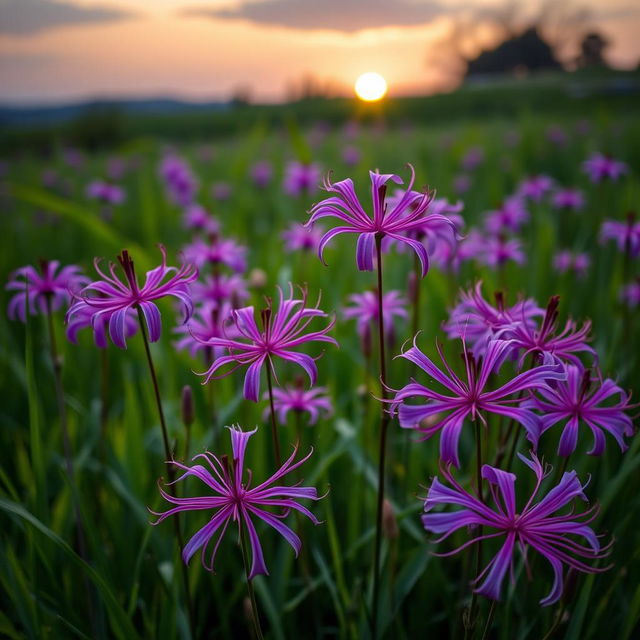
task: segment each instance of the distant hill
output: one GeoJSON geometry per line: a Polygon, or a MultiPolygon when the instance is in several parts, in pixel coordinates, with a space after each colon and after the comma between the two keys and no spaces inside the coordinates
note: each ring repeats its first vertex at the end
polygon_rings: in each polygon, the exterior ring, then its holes
{"type": "Polygon", "coordinates": [[[60,124],[74,120],[81,116],[94,112],[116,111],[125,115],[138,116],[147,114],[156,116],[177,115],[225,110],[229,107],[229,103],[217,102],[191,102],[168,98],[152,98],[148,99],[99,99],[69,104],[57,105],[0,105],[0,126],[27,126],[60,124]]]}

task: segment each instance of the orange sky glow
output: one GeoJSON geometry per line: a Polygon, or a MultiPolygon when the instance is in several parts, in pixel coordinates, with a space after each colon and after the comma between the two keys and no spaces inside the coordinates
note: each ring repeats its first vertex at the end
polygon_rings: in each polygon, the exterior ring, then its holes
{"type": "MultiPolygon", "coordinates": [[[[283,99],[292,85],[308,74],[349,93],[357,76],[374,69],[388,80],[390,95],[418,94],[452,86],[452,76],[437,62],[441,40],[450,30],[452,17],[445,10],[421,24],[346,30],[304,28],[265,23],[245,18],[213,17],[197,14],[198,10],[240,6],[241,1],[165,0],[65,0],[66,4],[88,9],[101,8],[132,13],[120,19],[40,27],[20,26],[0,28],[0,102],[55,102],[104,96],[174,96],[191,99],[226,99],[240,88],[248,88],[254,101],[275,101],[283,99]]],[[[598,27],[613,43],[607,55],[617,66],[635,67],[640,59],[640,45],[637,38],[640,16],[629,2],[609,1],[610,16],[598,19],[598,27]]],[[[0,0],[0,21],[4,2],[9,13],[13,0],[0,0]]],[[[470,7],[491,5],[479,1],[465,3],[470,7]]],[[[447,8],[449,0],[441,1],[438,6],[447,8]]]]}

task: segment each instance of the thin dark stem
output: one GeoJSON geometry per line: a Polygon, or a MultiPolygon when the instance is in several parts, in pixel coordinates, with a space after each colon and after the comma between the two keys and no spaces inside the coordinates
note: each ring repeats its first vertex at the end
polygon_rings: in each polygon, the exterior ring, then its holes
{"type": "Polygon", "coordinates": [[[249,568],[248,555],[246,547],[246,540],[242,518],[239,518],[240,539],[243,562],[247,584],[247,588],[252,610],[252,619],[254,632],[257,640],[263,640],[263,634],[261,628],[257,605],[254,591],[252,581],[250,577],[249,568]]]}
{"type": "Polygon", "coordinates": [[[276,415],[273,398],[273,390],[271,368],[271,364],[268,360],[266,369],[270,410],[271,428],[275,459],[278,468],[282,467],[281,458],[280,446],[279,442],[276,415]]]}
{"type": "MultiPolygon", "coordinates": [[[[374,640],[377,639],[378,607],[380,580],[381,549],[382,533],[383,506],[385,486],[385,466],[387,433],[389,418],[384,402],[381,409],[379,455],[378,482],[377,511],[374,558],[373,594],[372,607],[372,633],[374,640]]],[[[380,372],[380,395],[383,400],[387,398],[387,384],[383,304],[382,273],[382,264],[381,237],[376,236],[377,278],[379,350],[380,372]]]]}
{"type": "Polygon", "coordinates": [[[109,409],[108,407],[109,385],[109,367],[108,350],[105,348],[101,350],[101,369],[100,373],[101,377],[100,384],[100,450],[102,463],[106,464],[106,433],[109,409]]]}
{"type": "Polygon", "coordinates": [[[491,629],[497,605],[497,601],[493,600],[488,614],[487,619],[481,640],[487,640],[488,634],[491,629]]]}
{"type": "MultiPolygon", "coordinates": [[[[175,486],[173,483],[175,479],[175,472],[172,464],[173,456],[170,446],[164,413],[155,369],[151,353],[142,311],[139,307],[137,308],[140,329],[143,340],[147,362],[151,377],[162,433],[165,453],[167,473],[169,478],[168,490],[174,497],[176,494],[175,486]]],[[[189,583],[187,569],[186,565],[180,560],[180,565],[182,569],[183,584],[189,618],[190,627],[194,631],[194,611],[190,593],[189,583]]],[[[177,512],[173,519],[175,532],[181,554],[184,548],[184,543],[181,531],[179,515],[177,512]]]]}
{"type": "Polygon", "coordinates": [[[564,603],[560,605],[558,612],[554,621],[551,627],[548,631],[543,638],[543,640],[550,640],[553,636],[557,630],[562,620],[564,614],[565,608],[564,603]]]}

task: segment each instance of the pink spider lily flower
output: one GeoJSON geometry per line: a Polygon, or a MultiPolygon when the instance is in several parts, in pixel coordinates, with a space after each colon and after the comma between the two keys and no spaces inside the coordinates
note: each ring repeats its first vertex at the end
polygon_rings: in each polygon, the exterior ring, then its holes
{"type": "Polygon", "coordinates": [[[225,337],[209,339],[206,344],[211,347],[221,347],[229,351],[229,355],[218,357],[208,370],[201,375],[206,376],[203,384],[207,383],[213,378],[225,377],[241,367],[247,366],[244,383],[244,398],[258,403],[260,387],[260,374],[263,366],[269,366],[275,377],[274,360],[278,358],[295,363],[306,372],[312,386],[316,383],[317,369],[314,358],[296,350],[304,344],[314,342],[327,342],[337,345],[336,340],[325,334],[333,328],[336,319],[331,320],[328,325],[319,330],[307,332],[307,328],[314,318],[326,317],[328,315],[318,308],[319,298],[315,307],[306,307],[307,293],[305,289],[301,289],[302,299],[293,298],[293,288],[290,284],[290,295],[286,300],[280,288],[278,309],[274,310],[269,299],[267,308],[261,312],[262,330],[255,321],[253,305],[232,312],[235,325],[240,337],[235,339],[225,337]],[[231,369],[215,377],[218,370],[228,364],[234,365],[231,369]]]}
{"type": "Polygon", "coordinates": [[[532,176],[522,181],[517,190],[517,194],[521,197],[528,198],[533,201],[538,203],[541,202],[545,194],[551,190],[554,184],[553,179],[547,175],[539,174],[541,175],[532,176]]]}
{"type": "MultiPolygon", "coordinates": [[[[373,291],[367,291],[361,294],[350,294],[349,299],[353,306],[343,307],[343,316],[347,319],[356,319],[358,333],[366,352],[370,352],[371,344],[371,332],[378,324],[380,316],[377,293],[373,291]]],[[[408,303],[405,297],[398,291],[393,290],[383,294],[382,305],[383,316],[385,320],[384,326],[386,339],[391,345],[394,341],[395,332],[393,322],[393,317],[407,319],[408,315],[406,309],[408,303]]]]}
{"type": "Polygon", "coordinates": [[[596,152],[589,157],[582,165],[583,170],[589,177],[592,183],[599,183],[605,180],[617,181],[620,177],[628,172],[628,166],[623,162],[616,160],[610,156],[596,152]]]}
{"type": "Polygon", "coordinates": [[[529,389],[548,388],[548,381],[563,379],[566,375],[561,364],[544,364],[519,374],[496,390],[486,390],[491,372],[496,374],[513,349],[511,341],[495,340],[489,341],[484,355],[477,359],[465,347],[464,356],[466,381],[455,374],[446,360],[439,344],[437,349],[447,373],[439,369],[416,345],[415,338],[413,347],[398,355],[415,364],[452,395],[433,390],[418,383],[412,378],[410,383],[398,391],[391,402],[393,414],[397,411],[401,427],[418,431],[423,434],[422,440],[428,439],[440,432],[440,456],[443,461],[459,468],[458,443],[464,422],[468,418],[486,423],[484,413],[503,415],[523,425],[529,440],[535,449],[541,430],[540,418],[532,411],[513,404],[521,401],[518,394],[529,389]],[[426,399],[427,403],[420,405],[406,404],[410,399],[426,399]],[[433,423],[433,416],[440,418],[433,423]]]}
{"type": "Polygon", "coordinates": [[[74,265],[70,265],[63,267],[59,270],[60,265],[59,261],[40,260],[39,270],[31,266],[24,266],[11,273],[5,289],[18,292],[10,300],[7,311],[9,318],[26,322],[26,313],[33,315],[48,313],[48,303],[52,312],[69,303],[74,293],[88,283],[89,279],[81,273],[81,267],[74,265]]]}
{"type": "Polygon", "coordinates": [[[600,241],[603,243],[609,240],[613,240],[621,253],[627,253],[632,257],[638,257],[640,254],[640,222],[636,222],[635,213],[628,213],[626,222],[614,220],[605,220],[602,225],[600,232],[600,241]]]}
{"type": "Polygon", "coordinates": [[[619,296],[620,300],[630,308],[635,309],[640,306],[640,277],[636,281],[623,286],[620,291],[619,296]]]}
{"type": "Polygon", "coordinates": [[[192,459],[202,458],[207,466],[199,464],[188,466],[176,461],[171,461],[173,465],[184,472],[175,482],[194,477],[201,481],[210,491],[207,495],[181,498],[173,496],[159,486],[162,497],[175,506],[162,513],[150,512],[159,517],[154,526],[168,517],[182,512],[210,510],[214,512],[208,523],[193,535],[184,547],[181,555],[186,565],[197,551],[201,549],[201,561],[204,568],[213,572],[216,555],[230,522],[236,522],[247,531],[252,557],[249,579],[261,574],[269,575],[255,521],[260,520],[278,532],[293,548],[297,557],[301,549],[301,542],[297,534],[282,522],[294,509],[316,525],[320,523],[314,515],[298,501],[302,499],[319,500],[316,488],[300,486],[300,483],[290,486],[276,485],[283,478],[297,469],[309,459],[313,451],[296,462],[297,446],[286,462],[270,477],[263,482],[252,487],[252,471],[245,467],[245,454],[248,441],[257,430],[245,432],[238,427],[230,428],[233,460],[229,461],[226,455],[219,457],[209,452],[199,454],[192,459]],[[216,538],[208,563],[206,559],[207,549],[216,533],[216,538]]]}
{"type": "Polygon", "coordinates": [[[197,278],[198,272],[193,265],[185,263],[179,269],[166,266],[166,249],[159,244],[162,259],[161,265],[147,272],[144,285],[140,287],[135,273],[134,264],[127,250],[123,250],[118,259],[125,276],[124,280],[116,274],[116,264],[109,263],[109,276],[101,270],[98,258],[94,262],[95,269],[102,279],[89,284],[80,291],[67,313],[67,321],[87,305],[93,309],[92,327],[97,332],[104,316],[109,316],[109,336],[116,347],[126,349],[127,327],[127,318],[131,309],[140,309],[146,323],[150,342],[159,340],[161,333],[161,319],[160,312],[154,301],[168,296],[177,297],[184,311],[184,321],[188,320],[194,310],[188,285],[197,278]]]}
{"type": "MultiPolygon", "coordinates": [[[[307,413],[309,417],[308,423],[310,426],[316,423],[322,413],[325,419],[333,414],[333,407],[325,387],[318,387],[308,390],[304,390],[301,385],[272,389],[274,405],[280,424],[286,424],[288,413],[307,413]]],[[[263,415],[266,421],[269,415],[268,407],[263,415]]],[[[263,399],[268,399],[268,393],[264,393],[263,399]]]]}
{"type": "Polygon", "coordinates": [[[303,195],[310,195],[316,192],[320,183],[321,175],[320,168],[316,163],[308,164],[293,161],[288,163],[285,169],[285,174],[283,182],[283,189],[285,193],[293,197],[297,197],[303,195]]]}
{"type": "Polygon", "coordinates": [[[339,234],[348,233],[358,234],[356,253],[356,260],[359,271],[373,271],[376,238],[388,237],[400,243],[406,244],[414,250],[420,260],[423,278],[428,271],[429,259],[427,251],[422,243],[407,236],[407,233],[431,223],[448,224],[453,227],[453,223],[441,214],[429,214],[428,210],[434,195],[430,192],[419,193],[412,190],[415,178],[414,168],[410,165],[411,179],[403,196],[391,209],[386,201],[387,182],[391,180],[397,184],[403,184],[402,178],[394,174],[382,174],[370,172],[373,212],[372,216],[367,214],[357,198],[352,180],[348,178],[339,182],[331,183],[329,178],[325,179],[324,189],[334,195],[314,205],[311,210],[307,226],[311,225],[323,218],[329,217],[340,219],[344,223],[328,231],[323,237],[318,250],[319,259],[325,264],[323,256],[324,250],[329,241],[339,234]]]}
{"type": "Polygon", "coordinates": [[[506,199],[499,209],[489,212],[485,218],[485,227],[487,231],[493,234],[497,234],[505,232],[512,232],[517,233],[525,222],[529,220],[529,214],[521,197],[517,196],[513,196],[506,199]]]}
{"type": "Polygon", "coordinates": [[[540,308],[533,299],[520,300],[514,305],[510,307],[505,306],[504,296],[500,291],[495,294],[496,306],[493,306],[482,297],[482,281],[478,281],[473,289],[460,292],[458,304],[450,311],[448,320],[442,327],[450,339],[463,338],[471,348],[475,357],[480,357],[484,352],[489,341],[499,336],[505,329],[522,322],[526,323],[531,327],[535,327],[535,318],[544,315],[544,310],[540,308]]]}
{"type": "Polygon", "coordinates": [[[273,169],[270,163],[265,161],[259,161],[252,166],[250,170],[250,178],[255,186],[261,189],[265,189],[271,181],[273,173],[273,169]]]}
{"type": "Polygon", "coordinates": [[[218,234],[220,229],[220,224],[205,208],[198,204],[194,203],[187,206],[183,214],[183,226],[187,229],[202,231],[208,234],[218,234]]]}
{"type": "Polygon", "coordinates": [[[579,211],[583,209],[585,204],[584,194],[578,189],[567,188],[558,190],[553,194],[552,201],[552,205],[557,209],[579,211]]]}
{"type": "Polygon", "coordinates": [[[567,377],[566,381],[560,381],[548,389],[543,389],[524,402],[523,406],[541,412],[542,433],[561,422],[565,423],[558,446],[558,455],[565,457],[571,455],[576,449],[580,425],[585,424],[591,431],[593,438],[593,445],[588,455],[600,456],[605,450],[605,439],[603,430],[612,435],[624,453],[628,447],[623,438],[633,435],[633,425],[631,417],[624,412],[635,407],[629,403],[629,396],[612,380],[592,377],[590,370],[570,363],[566,367],[567,377]],[[602,404],[616,396],[612,404],[602,404]]]}
{"type": "Polygon", "coordinates": [[[200,268],[208,264],[213,266],[223,264],[237,273],[241,273],[245,271],[247,267],[247,262],[246,258],[247,248],[230,239],[224,239],[220,236],[216,234],[212,234],[207,242],[199,238],[195,239],[192,243],[184,247],[184,254],[186,258],[200,268]]]}
{"type": "Polygon", "coordinates": [[[226,275],[214,275],[206,276],[202,281],[196,281],[191,284],[191,293],[194,304],[204,304],[216,306],[221,304],[226,301],[230,301],[234,307],[240,306],[240,303],[248,298],[249,294],[246,281],[238,274],[226,275]]]}
{"type": "Polygon", "coordinates": [[[535,454],[529,459],[518,453],[519,458],[536,474],[536,485],[524,507],[518,513],[515,487],[517,478],[515,474],[484,464],[480,473],[489,484],[493,506],[484,503],[461,487],[447,468],[441,468],[442,474],[450,487],[435,477],[426,497],[422,522],[427,531],[442,535],[434,542],[439,543],[463,527],[482,527],[482,533],[450,552],[433,554],[444,557],[453,555],[475,543],[488,539],[504,538],[502,546],[485,568],[474,580],[473,584],[481,583],[474,591],[493,600],[499,600],[504,579],[509,569],[513,580],[514,570],[514,551],[519,548],[527,568],[527,549],[531,548],[545,558],[553,570],[554,578],[551,590],[539,603],[544,606],[552,605],[560,599],[564,588],[563,576],[564,564],[574,570],[589,573],[602,573],[611,567],[595,567],[584,562],[603,559],[608,555],[611,544],[601,547],[598,537],[588,525],[598,516],[598,504],[579,514],[573,508],[562,516],[557,513],[578,498],[586,502],[585,487],[579,480],[575,471],[565,472],[559,483],[548,491],[542,498],[538,498],[542,482],[552,469],[545,470],[535,454]],[[451,512],[432,512],[439,505],[455,505],[463,508],[451,512]],[[583,537],[589,546],[584,546],[573,539],[571,535],[583,537]]]}
{"type": "Polygon", "coordinates": [[[88,198],[100,201],[105,204],[114,205],[121,205],[125,200],[125,192],[121,187],[101,180],[96,180],[87,185],[86,194],[88,198]]]}
{"type": "Polygon", "coordinates": [[[568,319],[562,331],[557,334],[558,324],[558,318],[559,296],[553,296],[549,302],[540,327],[522,323],[506,328],[499,337],[510,339],[514,346],[524,351],[520,361],[530,354],[543,359],[546,353],[556,359],[567,361],[579,365],[580,361],[575,353],[589,353],[597,360],[596,351],[586,343],[590,338],[591,322],[586,320],[578,330],[576,323],[568,319]]]}
{"type": "Polygon", "coordinates": [[[193,203],[198,189],[198,183],[193,175],[189,166],[185,160],[176,155],[169,153],[163,158],[160,169],[160,174],[165,183],[168,194],[170,198],[174,203],[184,207],[193,203]]]}
{"type": "Polygon", "coordinates": [[[223,347],[211,347],[206,343],[213,338],[236,338],[240,336],[235,327],[232,315],[232,308],[228,301],[214,305],[208,304],[198,307],[186,323],[175,327],[172,331],[180,336],[174,343],[175,350],[186,351],[194,358],[200,353],[205,354],[205,361],[209,364],[217,358],[223,355],[225,351],[223,347]]]}
{"type": "MultiPolygon", "coordinates": [[[[109,324],[110,314],[103,314],[98,320],[94,322],[95,309],[91,305],[87,304],[80,305],[76,304],[72,314],[67,316],[66,338],[74,344],[77,344],[77,335],[80,330],[89,327],[93,328],[94,340],[97,347],[103,349],[108,347],[108,340],[107,335],[109,324]]],[[[138,321],[137,316],[134,310],[130,309],[126,316],[124,332],[126,340],[136,334],[138,327],[138,321]]]]}
{"type": "Polygon", "coordinates": [[[581,278],[585,277],[590,265],[590,259],[587,253],[575,253],[568,250],[563,250],[557,253],[556,253],[553,259],[553,267],[560,273],[565,273],[571,270],[579,277],[581,278]]]}
{"type": "Polygon", "coordinates": [[[285,242],[285,249],[289,252],[301,250],[304,251],[317,251],[324,232],[320,227],[309,228],[299,223],[293,222],[289,228],[282,233],[282,237],[285,242]]]}
{"type": "Polygon", "coordinates": [[[521,265],[526,262],[526,258],[522,248],[522,242],[517,238],[506,238],[503,234],[485,236],[483,244],[479,247],[479,251],[476,259],[483,264],[495,268],[502,268],[507,262],[512,261],[521,265]]]}

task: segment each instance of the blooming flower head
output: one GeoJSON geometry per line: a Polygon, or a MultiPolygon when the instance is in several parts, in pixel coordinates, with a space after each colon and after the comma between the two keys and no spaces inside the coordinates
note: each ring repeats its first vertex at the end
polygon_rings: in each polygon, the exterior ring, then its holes
{"type": "MultiPolygon", "coordinates": [[[[273,400],[276,413],[281,424],[286,424],[288,412],[292,412],[301,414],[306,412],[309,416],[308,425],[314,425],[322,412],[325,418],[330,416],[333,412],[332,404],[325,387],[317,387],[307,390],[300,385],[283,387],[282,389],[277,387],[273,389],[273,400]]],[[[268,399],[268,393],[264,393],[264,399],[268,399]]],[[[265,420],[268,416],[268,408],[265,412],[265,420]]]]}
{"type": "Polygon", "coordinates": [[[226,301],[230,301],[234,307],[238,307],[242,301],[249,297],[246,281],[239,274],[225,275],[214,274],[205,277],[203,281],[195,281],[191,286],[191,293],[194,304],[205,304],[217,306],[226,301]]]}
{"type": "Polygon", "coordinates": [[[118,205],[123,203],[125,199],[125,194],[123,189],[117,185],[112,184],[101,180],[96,180],[87,185],[86,193],[88,198],[97,200],[105,204],[114,205],[118,205]]]}
{"type": "Polygon", "coordinates": [[[502,268],[508,261],[513,261],[519,264],[524,264],[526,260],[521,241],[517,238],[508,238],[501,234],[496,235],[490,235],[483,238],[483,242],[478,248],[476,259],[480,262],[494,268],[502,268]]]}
{"type": "Polygon", "coordinates": [[[321,228],[317,227],[309,228],[299,223],[293,222],[288,229],[282,232],[282,236],[285,241],[285,249],[290,252],[299,250],[308,251],[317,251],[324,232],[321,228]]]}
{"type": "Polygon", "coordinates": [[[89,306],[93,310],[92,323],[95,332],[99,331],[105,315],[109,318],[109,334],[113,343],[120,348],[126,348],[128,315],[132,309],[140,311],[145,321],[151,343],[159,340],[161,333],[161,315],[154,301],[169,296],[177,298],[183,307],[185,322],[192,315],[193,307],[188,284],[197,278],[198,271],[192,264],[183,264],[179,269],[166,266],[166,249],[160,244],[162,261],[159,266],[147,272],[144,285],[140,287],[135,273],[134,264],[127,250],[123,250],[118,259],[125,277],[124,279],[116,274],[116,264],[109,263],[109,276],[101,270],[98,258],[94,262],[95,269],[102,279],[88,284],[80,293],[75,295],[76,301],[72,304],[67,313],[68,321],[78,312],[85,312],[85,307],[89,306]]]}
{"type": "MultiPolygon", "coordinates": [[[[349,299],[353,306],[348,306],[343,309],[343,314],[346,319],[356,319],[358,333],[366,351],[370,349],[372,327],[377,327],[380,316],[377,291],[367,291],[361,294],[350,294],[349,299]]],[[[399,291],[393,290],[383,294],[382,301],[382,307],[384,322],[385,337],[390,344],[394,341],[394,332],[393,316],[406,319],[408,317],[406,309],[408,302],[399,291]]]]}
{"type": "Polygon", "coordinates": [[[590,265],[590,259],[587,253],[575,253],[568,250],[562,250],[555,254],[553,261],[554,268],[560,273],[565,273],[571,270],[580,278],[584,277],[590,265]]]}
{"type": "Polygon", "coordinates": [[[628,166],[623,162],[616,160],[610,156],[596,152],[589,157],[582,165],[583,170],[589,177],[592,183],[599,183],[605,180],[617,181],[620,177],[628,172],[628,166]]]}
{"type": "Polygon", "coordinates": [[[10,300],[8,307],[8,316],[12,319],[18,319],[25,323],[27,312],[33,315],[49,313],[48,304],[51,311],[55,311],[71,301],[73,293],[85,285],[90,280],[81,273],[81,267],[74,265],[68,265],[59,270],[60,263],[56,260],[52,261],[42,260],[39,265],[39,270],[31,266],[20,267],[12,273],[5,288],[10,291],[18,291],[10,300]]]}
{"type": "Polygon", "coordinates": [[[411,179],[403,196],[393,207],[389,207],[386,201],[387,182],[404,183],[398,175],[370,172],[373,211],[371,216],[365,212],[357,197],[352,180],[348,178],[339,182],[333,183],[327,178],[324,185],[325,190],[334,195],[316,204],[312,207],[307,225],[311,225],[323,218],[329,217],[338,219],[343,223],[325,233],[318,249],[318,255],[323,262],[324,249],[331,239],[342,233],[351,233],[358,234],[356,257],[358,269],[362,271],[369,271],[373,269],[376,240],[387,236],[401,244],[406,244],[416,252],[421,263],[423,277],[427,273],[429,264],[428,253],[423,244],[407,235],[411,231],[429,224],[447,224],[453,227],[453,223],[441,214],[429,214],[428,210],[433,197],[431,192],[420,193],[412,190],[415,177],[413,168],[410,164],[411,179]]]}
{"type": "Polygon", "coordinates": [[[553,186],[553,179],[547,175],[539,174],[541,175],[532,176],[522,181],[519,186],[517,192],[519,196],[527,198],[535,202],[541,202],[544,196],[553,186]]]}
{"type": "Polygon", "coordinates": [[[183,206],[187,206],[193,203],[198,187],[198,183],[193,175],[189,166],[184,159],[170,152],[163,158],[160,169],[161,176],[164,181],[170,199],[176,204],[183,206]]]}
{"type": "Polygon", "coordinates": [[[320,524],[314,515],[298,501],[302,499],[319,500],[316,488],[300,486],[300,483],[290,486],[283,486],[275,484],[307,461],[313,452],[296,462],[297,446],[286,462],[270,477],[263,482],[252,487],[252,473],[245,465],[245,455],[248,441],[257,430],[245,432],[238,428],[230,428],[232,451],[232,462],[224,455],[219,457],[209,452],[196,455],[193,460],[202,459],[207,465],[196,464],[188,466],[176,461],[170,461],[173,465],[184,472],[175,482],[191,477],[197,478],[210,490],[207,495],[181,498],[172,496],[159,486],[162,497],[175,506],[162,513],[154,513],[160,517],[154,524],[158,524],[171,515],[186,511],[212,510],[212,516],[208,523],[193,535],[184,547],[182,553],[183,562],[187,563],[200,548],[204,568],[213,572],[218,549],[230,522],[235,522],[247,532],[252,558],[249,580],[259,574],[268,574],[259,535],[255,525],[256,518],[274,529],[287,540],[294,550],[297,558],[301,548],[301,542],[297,534],[283,522],[292,509],[307,517],[315,524],[320,524]],[[212,539],[217,534],[208,563],[206,559],[207,549],[212,539]]]}
{"type": "Polygon", "coordinates": [[[426,387],[412,379],[410,383],[398,391],[392,401],[392,411],[397,411],[401,427],[417,430],[422,433],[425,441],[440,431],[440,455],[443,462],[459,467],[458,442],[464,422],[469,418],[486,423],[485,413],[503,415],[514,420],[523,426],[532,445],[536,448],[541,428],[539,417],[532,410],[512,405],[520,401],[516,394],[533,388],[547,388],[549,380],[563,379],[566,375],[561,364],[544,364],[519,374],[499,388],[492,391],[486,390],[491,372],[496,374],[513,349],[512,342],[503,340],[493,340],[488,343],[484,356],[477,359],[465,349],[463,356],[466,372],[465,381],[455,374],[446,360],[439,344],[437,349],[447,373],[439,369],[414,343],[413,347],[399,355],[418,366],[448,392],[447,394],[426,387]],[[427,403],[420,405],[406,404],[409,399],[426,399],[427,403]],[[438,416],[436,423],[422,423],[426,419],[438,416]]]}
{"type": "MultiPolygon", "coordinates": [[[[95,309],[87,303],[83,304],[74,304],[73,313],[68,315],[67,320],[66,335],[68,340],[76,345],[77,341],[77,335],[80,330],[89,327],[93,329],[95,343],[97,347],[102,349],[107,348],[108,344],[107,334],[109,325],[110,314],[103,314],[94,322],[95,309]]],[[[138,328],[138,320],[134,309],[129,309],[125,319],[125,327],[124,329],[125,339],[132,337],[136,332],[138,328]]]]}
{"type": "Polygon", "coordinates": [[[566,364],[567,377],[566,381],[560,381],[549,388],[540,390],[538,396],[534,395],[522,405],[540,411],[543,432],[561,422],[565,424],[559,443],[558,456],[570,456],[577,446],[580,425],[585,424],[590,430],[593,437],[593,445],[588,454],[598,456],[603,453],[605,446],[604,430],[613,436],[623,452],[628,448],[623,437],[633,435],[633,426],[631,417],[624,412],[633,408],[626,393],[612,380],[593,377],[590,370],[580,365],[566,364]],[[610,402],[615,395],[615,400],[610,402]]]}
{"type": "Polygon", "coordinates": [[[205,208],[198,204],[194,203],[187,206],[183,214],[183,224],[186,229],[192,229],[198,231],[202,231],[208,234],[218,234],[220,227],[219,222],[212,216],[208,212],[205,208]]]}
{"type": "Polygon", "coordinates": [[[489,212],[485,219],[485,227],[489,233],[496,234],[506,232],[518,232],[523,224],[529,219],[529,214],[521,197],[517,196],[513,196],[506,199],[499,209],[489,212]]]}
{"type": "Polygon", "coordinates": [[[240,336],[235,327],[232,315],[232,307],[227,301],[219,304],[205,304],[197,308],[187,322],[174,328],[174,332],[181,337],[173,344],[178,351],[185,350],[194,358],[200,353],[204,353],[208,364],[218,357],[223,356],[224,348],[208,346],[207,342],[213,338],[235,338],[240,336]]]}
{"type": "Polygon", "coordinates": [[[637,278],[636,281],[630,283],[622,287],[619,294],[620,300],[626,304],[629,308],[634,309],[640,306],[640,278],[637,278]]]}
{"type": "Polygon", "coordinates": [[[448,321],[442,326],[450,339],[463,338],[472,349],[474,356],[478,357],[483,354],[489,341],[499,336],[505,329],[522,322],[535,326],[535,317],[544,315],[544,310],[540,308],[532,298],[521,300],[511,307],[506,306],[503,293],[498,291],[495,296],[496,306],[493,306],[482,297],[482,281],[478,281],[473,289],[466,291],[461,291],[459,295],[459,303],[450,311],[448,321]]]}
{"type": "Polygon", "coordinates": [[[210,368],[202,375],[206,376],[204,383],[208,383],[219,369],[228,364],[234,365],[231,369],[217,377],[225,377],[240,367],[247,366],[244,384],[244,397],[255,402],[259,401],[260,373],[265,364],[274,372],[274,360],[278,358],[298,364],[307,374],[311,385],[315,384],[317,377],[317,369],[314,358],[297,350],[301,345],[312,342],[327,342],[337,345],[336,340],[326,334],[334,325],[335,319],[331,320],[328,325],[318,331],[306,331],[314,318],[326,317],[325,313],[318,308],[319,300],[315,307],[307,307],[307,291],[301,288],[302,299],[293,298],[293,288],[290,284],[290,295],[286,300],[280,288],[278,308],[274,310],[271,300],[267,300],[267,308],[261,311],[262,329],[257,326],[252,305],[232,312],[236,329],[240,335],[237,339],[227,338],[212,338],[205,343],[211,347],[221,347],[227,349],[229,354],[216,359],[210,368]]]}
{"type": "Polygon", "coordinates": [[[636,222],[635,213],[629,213],[626,222],[615,220],[605,220],[602,225],[600,232],[600,241],[612,240],[617,244],[618,250],[622,253],[628,253],[631,257],[636,257],[640,255],[640,222],[636,222]]]}
{"type": "Polygon", "coordinates": [[[219,234],[210,234],[208,242],[198,237],[191,244],[184,246],[184,254],[186,258],[200,268],[206,265],[225,265],[237,273],[241,273],[245,271],[247,266],[246,258],[247,248],[230,239],[223,239],[219,234]]]}
{"type": "Polygon", "coordinates": [[[583,192],[577,189],[569,188],[565,188],[563,189],[558,189],[553,195],[552,200],[552,204],[555,208],[560,209],[578,211],[584,208],[585,200],[583,192]]]}
{"type": "Polygon", "coordinates": [[[259,161],[252,166],[250,170],[250,177],[256,187],[263,189],[267,187],[272,179],[273,169],[270,163],[266,161],[259,161]]]}
{"type": "Polygon", "coordinates": [[[315,193],[318,187],[320,181],[321,175],[319,166],[316,163],[308,164],[292,161],[287,164],[283,183],[283,188],[286,193],[291,196],[296,197],[303,195],[309,195],[315,193]]]}
{"type": "Polygon", "coordinates": [[[446,486],[438,478],[434,479],[426,498],[422,520],[425,530],[441,535],[435,542],[440,543],[462,527],[482,527],[483,532],[452,551],[435,555],[450,556],[475,543],[484,540],[503,538],[502,546],[482,572],[473,580],[474,584],[481,583],[474,591],[493,600],[499,600],[505,575],[510,568],[513,580],[514,551],[519,548],[527,569],[527,549],[531,548],[545,558],[553,570],[554,580],[551,590],[539,603],[544,606],[555,604],[563,594],[563,570],[565,565],[575,570],[590,573],[605,572],[609,567],[593,567],[584,561],[603,559],[608,553],[608,547],[601,547],[598,537],[588,525],[598,515],[598,506],[594,505],[579,515],[574,508],[560,516],[558,512],[578,498],[586,501],[584,490],[586,486],[581,484],[575,471],[565,472],[558,485],[549,490],[543,498],[538,498],[542,482],[550,473],[550,468],[547,472],[534,454],[530,459],[518,454],[519,458],[534,472],[537,484],[526,503],[518,513],[516,494],[516,475],[485,464],[481,469],[482,478],[489,483],[492,505],[486,504],[459,485],[448,469],[442,468],[442,474],[450,486],[446,486]],[[432,512],[439,505],[455,505],[463,508],[451,512],[432,512]],[[570,535],[582,537],[588,546],[578,543],[570,535]]]}

